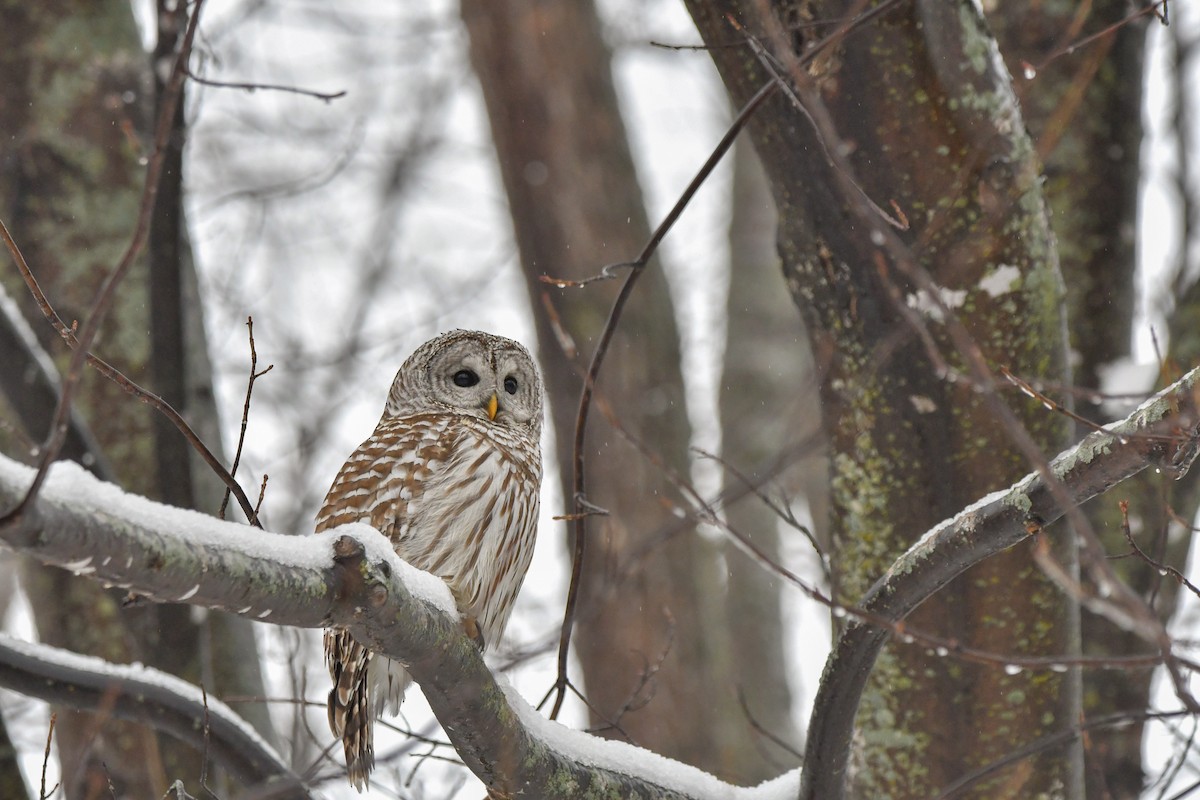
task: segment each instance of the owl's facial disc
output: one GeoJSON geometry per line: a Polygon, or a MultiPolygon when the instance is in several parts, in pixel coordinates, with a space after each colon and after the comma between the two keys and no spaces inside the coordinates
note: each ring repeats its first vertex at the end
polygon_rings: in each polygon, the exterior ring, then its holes
{"type": "Polygon", "coordinates": [[[542,384],[536,365],[526,350],[517,342],[481,332],[453,331],[430,340],[417,349],[402,366],[393,383],[385,413],[391,417],[436,412],[446,412],[469,416],[500,426],[527,428],[536,436],[540,430],[542,419],[542,384]]]}

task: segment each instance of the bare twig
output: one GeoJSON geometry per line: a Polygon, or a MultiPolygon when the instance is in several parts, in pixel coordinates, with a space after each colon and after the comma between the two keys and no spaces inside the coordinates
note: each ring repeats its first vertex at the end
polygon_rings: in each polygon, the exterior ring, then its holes
{"type": "Polygon", "coordinates": [[[47,800],[57,789],[60,784],[56,783],[54,787],[47,794],[46,787],[46,776],[53,738],[53,734],[58,712],[51,712],[49,723],[42,767],[39,796],[39,800],[47,800]]]}
{"type": "MultiPolygon", "coordinates": [[[[213,471],[217,474],[238,500],[249,519],[252,509],[243,491],[217,458],[176,410],[158,395],[140,386],[102,358],[88,352],[86,356],[87,363],[136,399],[154,408],[169,419],[213,471]]],[[[0,219],[0,235],[39,308],[67,345],[78,352],[81,345],[74,328],[66,325],[48,300],[15,240],[5,224],[0,219]]],[[[18,513],[20,506],[11,513],[18,513]]]]}
{"type": "Polygon", "coordinates": [[[1155,16],[1163,25],[1168,24],[1166,15],[1169,5],[1167,0],[1158,1],[1131,12],[1125,17],[1092,34],[1064,45],[1052,52],[1041,62],[1033,68],[1035,72],[1042,70],[1051,62],[1065,55],[1072,55],[1078,50],[1097,40],[1108,36],[1117,30],[1145,16],[1155,16]]]}
{"type": "MultiPolygon", "coordinates": [[[[582,514],[586,507],[584,448],[587,425],[595,383],[624,308],[638,279],[663,239],[674,225],[697,191],[732,145],[737,135],[752,115],[774,91],[774,84],[767,84],[742,109],[714,150],[654,233],[636,261],[630,263],[631,269],[614,302],[598,341],[582,388],[576,422],[573,449],[573,487],[576,512],[582,514]]],[[[586,514],[574,520],[574,549],[571,578],[560,639],[556,687],[557,695],[549,717],[556,719],[565,698],[569,644],[576,609],[586,543],[586,514]]]]}
{"type": "MultiPolygon", "coordinates": [[[[629,267],[630,271],[615,299],[600,335],[584,380],[577,413],[572,455],[574,501],[577,513],[581,513],[586,497],[586,475],[584,459],[584,442],[596,380],[623,311],[637,281],[650,259],[699,189],[729,149],[740,132],[765,101],[780,88],[780,81],[771,80],[762,86],[742,108],[708,158],[655,231],[637,259],[608,266],[593,280],[598,279],[617,267],[629,267]]],[[[561,631],[555,688],[556,696],[550,717],[556,719],[564,699],[568,683],[567,670],[570,637],[573,627],[586,548],[586,514],[573,521],[574,546],[571,577],[561,631]]],[[[893,7],[897,0],[886,0],[879,5],[849,17],[846,22],[820,41],[801,58],[805,63],[853,30],[893,7]]]]}
{"type": "Polygon", "coordinates": [[[803,762],[803,753],[772,731],[763,726],[755,716],[749,706],[745,693],[744,687],[739,685],[737,691],[739,705],[750,727],[765,738],[800,762],[803,762]]]}
{"type": "Polygon", "coordinates": [[[339,99],[347,95],[347,90],[330,93],[321,92],[288,85],[273,84],[250,82],[234,82],[220,81],[200,76],[185,67],[184,70],[187,77],[202,85],[218,88],[240,89],[252,93],[259,90],[293,93],[310,97],[329,103],[334,100],[339,99]]]}
{"type": "Polygon", "coordinates": [[[1127,500],[1121,500],[1119,504],[1122,516],[1122,531],[1125,538],[1131,547],[1135,555],[1151,567],[1157,574],[1171,577],[1186,588],[1195,596],[1200,597],[1200,588],[1194,584],[1175,567],[1165,564],[1152,557],[1141,548],[1133,537],[1130,526],[1128,514],[1129,504],[1127,500]]]}
{"type": "MultiPolygon", "coordinates": [[[[257,356],[255,342],[253,334],[253,317],[247,316],[247,323],[250,353],[250,367],[246,393],[243,407],[238,441],[235,454],[230,471],[231,478],[235,478],[239,466],[248,425],[248,418],[254,385],[257,379],[272,370],[274,365],[269,365],[262,372],[257,371],[257,356]]],[[[265,491],[266,485],[266,475],[264,477],[257,504],[255,505],[253,515],[249,520],[251,524],[258,525],[258,515],[265,491]]],[[[218,514],[219,518],[224,519],[230,494],[230,489],[227,485],[218,514]]]]}

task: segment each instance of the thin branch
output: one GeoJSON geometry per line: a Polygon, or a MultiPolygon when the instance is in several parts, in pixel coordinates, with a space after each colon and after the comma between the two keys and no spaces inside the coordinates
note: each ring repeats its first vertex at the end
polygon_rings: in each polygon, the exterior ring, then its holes
{"type": "Polygon", "coordinates": [[[577,414],[573,447],[573,492],[577,517],[574,521],[574,548],[571,578],[560,638],[556,687],[557,693],[549,718],[556,719],[565,698],[569,645],[576,610],[586,544],[586,479],[584,445],[589,414],[596,380],[623,311],[637,281],[652,256],[700,187],[732,145],[738,134],[752,115],[774,91],[774,84],[767,84],[742,109],[709,157],[651,237],[637,260],[627,265],[632,267],[614,302],[598,341],[585,377],[577,414]]]}
{"type": "Polygon", "coordinates": [[[1143,550],[1135,540],[1131,531],[1128,515],[1129,502],[1123,499],[1120,503],[1120,509],[1122,517],[1122,531],[1126,540],[1130,545],[1135,555],[1151,567],[1158,575],[1171,577],[1200,599],[1200,588],[1194,584],[1175,567],[1158,561],[1143,550]]]}
{"type": "Polygon", "coordinates": [[[39,800],[47,800],[57,789],[59,785],[57,782],[48,795],[46,789],[46,778],[53,737],[53,733],[57,718],[57,712],[52,712],[50,716],[42,766],[40,783],[39,800]]]}
{"type": "MultiPolygon", "coordinates": [[[[205,462],[235,495],[248,519],[253,519],[252,508],[244,492],[218,459],[176,410],[158,395],[140,386],[102,358],[88,352],[85,360],[101,374],[118,385],[127,393],[166,416],[188,441],[205,462]]],[[[70,348],[79,353],[81,344],[73,327],[67,326],[50,303],[7,226],[0,219],[0,235],[40,310],[70,348]]],[[[18,506],[10,513],[17,514],[21,510],[18,506]]],[[[62,406],[62,395],[60,390],[58,404],[62,406]]],[[[1,522],[7,517],[0,517],[1,522]]]]}
{"type": "Polygon", "coordinates": [[[252,510],[244,493],[228,475],[219,461],[198,438],[178,413],[160,398],[140,388],[110,365],[91,354],[90,348],[115,297],[116,290],[146,243],[175,112],[183,86],[185,66],[190,55],[204,0],[196,0],[169,80],[163,95],[152,155],[149,161],[134,231],[126,251],[100,287],[89,310],[87,319],[79,332],[64,325],[45,297],[7,228],[0,221],[0,233],[44,315],[54,323],[59,333],[73,349],[72,356],[55,411],[53,423],[39,454],[38,472],[27,494],[15,507],[0,518],[0,523],[20,516],[36,496],[51,463],[57,458],[66,437],[74,393],[81,379],[83,364],[89,363],[130,393],[164,413],[189,440],[208,464],[235,493],[248,518],[252,518],[252,510]]]}
{"type": "MultiPolygon", "coordinates": [[[[272,364],[260,372],[257,371],[257,355],[253,331],[253,321],[252,316],[247,316],[247,323],[250,353],[250,367],[236,451],[229,473],[231,478],[235,478],[243,451],[244,442],[248,427],[248,418],[253,391],[256,380],[271,371],[274,365],[272,364]]],[[[258,516],[266,486],[266,475],[263,482],[253,515],[249,520],[251,524],[260,527],[258,523],[258,516]]],[[[226,510],[230,495],[230,489],[227,485],[218,514],[219,519],[225,519],[226,510]]]]}
{"type": "MultiPolygon", "coordinates": [[[[556,695],[550,718],[556,719],[563,703],[568,682],[567,667],[570,639],[575,617],[586,546],[586,473],[584,459],[584,442],[596,381],[625,306],[639,277],[662,241],[754,114],[780,87],[780,82],[771,79],[758,90],[738,113],[722,138],[651,237],[637,259],[607,266],[592,280],[601,279],[617,267],[628,267],[630,271],[615,299],[600,335],[584,380],[578,407],[572,453],[573,491],[576,514],[573,527],[574,543],[571,577],[561,631],[557,666],[556,695]]],[[[879,5],[847,18],[846,22],[814,45],[800,60],[805,64],[849,33],[895,6],[898,0],[885,0],[879,5]]]]}
{"type": "Polygon", "coordinates": [[[318,99],[328,103],[348,95],[346,90],[331,93],[327,93],[286,85],[249,82],[232,82],[220,81],[200,76],[185,67],[184,71],[186,76],[199,84],[216,88],[240,89],[252,93],[259,90],[293,93],[318,99]]]}
{"type": "Polygon", "coordinates": [[[968,793],[970,789],[997,772],[1017,762],[1052,749],[1064,747],[1076,739],[1087,735],[1093,731],[1122,727],[1151,720],[1164,720],[1191,714],[1183,710],[1171,712],[1117,712],[1076,724],[1055,733],[1044,736],[1000,758],[961,777],[937,795],[933,800],[951,800],[968,793]]]}

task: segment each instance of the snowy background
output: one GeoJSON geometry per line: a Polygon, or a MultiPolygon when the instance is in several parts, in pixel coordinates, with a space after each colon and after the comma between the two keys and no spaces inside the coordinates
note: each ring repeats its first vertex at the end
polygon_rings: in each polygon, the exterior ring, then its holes
{"type": "MultiPolygon", "coordinates": [[[[190,215],[228,451],[233,449],[249,363],[245,319],[252,315],[260,367],[275,366],[256,388],[241,476],[247,486],[270,474],[264,517],[268,530],[310,532],[315,508],[342,460],[372,431],[396,368],[414,347],[437,332],[457,327],[488,329],[533,345],[534,335],[482,102],[466,58],[466,42],[454,2],[246,2],[210,0],[204,12],[197,72],[211,79],[288,85],[347,95],[329,102],[290,93],[191,87],[188,108],[191,131],[186,166],[190,215]]],[[[707,53],[654,47],[649,42],[694,43],[698,40],[681,2],[604,0],[600,5],[615,56],[615,75],[653,225],[660,220],[721,135],[730,115],[725,96],[707,53]]],[[[681,319],[691,417],[697,447],[717,451],[716,378],[723,343],[728,171],[720,168],[664,243],[661,254],[681,319]]],[[[554,682],[553,656],[568,574],[564,525],[549,518],[564,511],[555,476],[544,479],[543,519],[536,556],[497,664],[535,650],[507,673],[517,691],[535,705],[554,682]]],[[[1138,356],[1151,361],[1149,326],[1159,324],[1157,276],[1178,245],[1177,203],[1163,179],[1172,170],[1175,144],[1164,134],[1170,83],[1158,26],[1150,26],[1155,57],[1147,82],[1147,172],[1139,255],[1145,289],[1143,315],[1137,331],[1138,356]]],[[[313,730],[323,731],[327,675],[320,659],[319,632],[283,630],[265,624],[259,629],[273,697],[284,698],[305,685],[313,730]]],[[[385,771],[395,769],[401,797],[480,798],[483,790],[464,768],[419,756],[429,749],[379,727],[376,750],[383,759],[396,748],[411,748],[413,756],[391,762],[375,785],[391,784],[385,771]]],[[[785,598],[796,668],[793,677],[796,719],[805,720],[830,639],[827,616],[793,590],[785,598]]],[[[45,708],[25,700],[29,775],[38,783],[45,708]]],[[[400,725],[428,734],[436,729],[418,691],[407,697],[400,725]]],[[[817,581],[810,552],[800,542],[783,555],[786,568],[817,581]]],[[[1177,744],[1173,733],[1159,726],[1149,738],[1151,772],[1177,744]]],[[[1195,631],[1199,607],[1191,601],[1177,617],[1176,634],[1195,631]]],[[[327,797],[358,797],[344,780],[332,779],[319,788],[327,797]]],[[[26,638],[34,636],[19,605],[10,614],[9,629],[26,638]]],[[[292,704],[272,704],[279,731],[291,730],[292,704]]],[[[564,721],[582,727],[582,708],[569,704],[564,721]]],[[[698,486],[713,489],[715,477],[698,466],[698,486]]],[[[1120,372],[1121,392],[1141,389],[1128,383],[1137,370],[1120,372]]],[[[1163,708],[1177,704],[1163,693],[1163,708]]]]}

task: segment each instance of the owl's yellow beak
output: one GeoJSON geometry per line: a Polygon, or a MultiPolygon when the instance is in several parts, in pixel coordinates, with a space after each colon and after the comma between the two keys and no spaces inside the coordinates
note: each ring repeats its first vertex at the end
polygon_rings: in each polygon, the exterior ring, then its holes
{"type": "Polygon", "coordinates": [[[494,420],[498,412],[498,396],[493,392],[488,399],[485,407],[489,418],[489,420],[494,420]]]}

